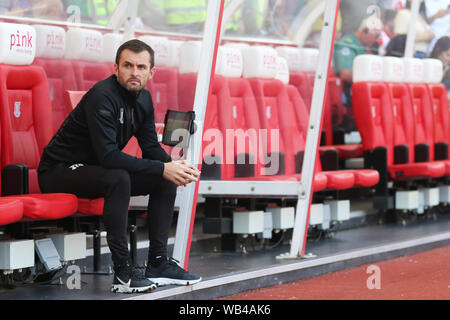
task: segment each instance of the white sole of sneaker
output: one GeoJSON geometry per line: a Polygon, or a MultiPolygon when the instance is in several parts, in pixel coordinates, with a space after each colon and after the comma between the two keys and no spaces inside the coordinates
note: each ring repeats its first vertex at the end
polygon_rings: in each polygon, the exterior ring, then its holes
{"type": "Polygon", "coordinates": [[[125,285],[117,284],[112,285],[111,291],[115,293],[141,293],[149,291],[154,291],[152,290],[156,289],[157,285],[155,283],[151,285],[144,287],[133,288],[125,285]]]}
{"type": "Polygon", "coordinates": [[[186,280],[167,278],[146,278],[153,282],[158,286],[173,285],[191,285],[199,282],[202,280],[201,278],[193,280],[186,280]]]}

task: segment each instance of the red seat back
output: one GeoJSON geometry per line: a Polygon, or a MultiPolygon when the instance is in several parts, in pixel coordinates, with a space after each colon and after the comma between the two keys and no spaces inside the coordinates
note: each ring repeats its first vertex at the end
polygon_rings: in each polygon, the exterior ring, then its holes
{"type": "Polygon", "coordinates": [[[196,73],[188,73],[184,74],[180,74],[178,78],[178,109],[182,111],[188,111],[193,110],[194,101],[195,97],[195,91],[197,82],[197,78],[198,74],[196,73]]]}
{"type": "Polygon", "coordinates": [[[343,105],[342,100],[342,96],[343,92],[341,79],[334,74],[332,71],[328,80],[328,86],[326,103],[326,107],[324,111],[324,115],[323,128],[326,134],[326,145],[333,145],[333,127],[337,127],[341,122],[343,117],[346,113],[346,109],[343,105]]]}
{"type": "Polygon", "coordinates": [[[79,103],[86,92],[87,91],[76,91],[68,90],[64,92],[64,97],[65,105],[66,117],[77,105],[79,103]]]}
{"type": "Polygon", "coordinates": [[[444,144],[444,148],[443,152],[447,153],[447,157],[440,154],[438,157],[437,150],[435,150],[435,160],[437,156],[439,159],[448,159],[448,144],[450,143],[450,117],[449,104],[447,96],[447,90],[443,84],[428,84],[427,86],[429,91],[433,112],[433,117],[434,141],[435,145],[438,144],[444,144]]]}
{"type": "MultiPolygon", "coordinates": [[[[430,161],[434,159],[434,138],[433,115],[433,108],[431,104],[431,98],[426,84],[420,83],[412,83],[407,85],[410,93],[412,107],[412,111],[414,119],[414,144],[417,145],[423,144],[428,146],[429,156],[425,161],[430,161]]],[[[415,155],[419,157],[419,154],[415,155]]]]}
{"type": "Polygon", "coordinates": [[[65,90],[76,90],[78,89],[73,68],[70,61],[59,59],[36,58],[32,64],[38,65],[43,67],[45,71],[48,80],[53,114],[53,127],[56,132],[67,115],[67,112],[63,94],[65,90]]]}
{"type": "MultiPolygon", "coordinates": [[[[271,164],[272,167],[267,169],[265,173],[270,175],[277,174],[283,174],[286,172],[285,163],[286,150],[284,144],[280,131],[279,109],[289,103],[289,97],[287,92],[287,88],[281,81],[274,79],[267,80],[265,79],[251,78],[249,81],[256,99],[261,129],[266,129],[267,135],[262,134],[259,147],[265,157],[269,155],[272,157],[272,161],[278,161],[278,169],[274,172],[275,167],[271,164]]],[[[260,158],[263,162],[267,162],[264,158],[260,158]]]]}
{"type": "Polygon", "coordinates": [[[393,164],[394,129],[393,131],[394,122],[391,101],[389,97],[388,89],[385,83],[373,82],[358,82],[353,84],[352,90],[353,110],[356,124],[360,133],[364,150],[368,151],[373,150],[378,147],[387,147],[387,157],[388,165],[393,164]]]}
{"type": "Polygon", "coordinates": [[[50,100],[48,82],[43,68],[39,66],[18,66],[0,65],[0,110],[2,145],[1,162],[2,167],[10,164],[17,163],[26,164],[29,168],[29,187],[30,193],[40,192],[37,180],[37,168],[44,148],[50,140],[53,134],[52,106],[50,100]]]}
{"type": "Polygon", "coordinates": [[[110,68],[111,67],[104,63],[91,62],[87,61],[75,60],[71,61],[73,67],[78,90],[83,90],[87,91],[96,83],[101,80],[104,80],[112,74],[110,68]]]}
{"type": "Polygon", "coordinates": [[[212,90],[211,95],[208,100],[208,103],[205,114],[205,118],[203,124],[203,144],[202,157],[203,163],[202,168],[203,174],[203,178],[208,179],[227,179],[225,172],[224,142],[220,124],[219,105],[230,101],[229,96],[227,96],[227,90],[224,89],[224,78],[220,76],[215,76],[212,86],[212,90]]]}
{"type": "Polygon", "coordinates": [[[230,154],[235,157],[239,156],[246,155],[246,160],[244,164],[226,165],[226,176],[231,179],[236,177],[253,176],[259,176],[261,173],[261,169],[258,139],[260,125],[256,100],[248,80],[241,78],[227,78],[225,88],[228,92],[229,100],[221,99],[219,105],[220,125],[223,133],[226,139],[225,155],[229,162],[231,158],[230,154]],[[233,135],[227,133],[227,131],[233,135]]]}
{"type": "MultiPolygon", "coordinates": [[[[306,140],[308,132],[309,114],[308,109],[304,101],[298,92],[293,86],[289,85],[287,88],[290,104],[286,104],[285,108],[279,109],[280,123],[283,134],[283,137],[287,154],[286,159],[286,169],[288,174],[295,173],[301,173],[303,165],[305,146],[306,148],[306,140]],[[294,171],[289,169],[293,160],[294,164],[294,171]]],[[[315,165],[315,172],[323,171],[318,150],[315,165]]]]}
{"type": "MultiPolygon", "coordinates": [[[[414,131],[415,127],[414,122],[415,118],[413,114],[409,90],[406,84],[398,83],[388,83],[386,84],[390,99],[389,104],[391,105],[393,120],[393,130],[394,134],[393,147],[405,146],[408,148],[407,157],[408,162],[414,162],[414,131]]],[[[397,157],[394,161],[401,163],[404,156],[397,152],[397,157]]]]}
{"type": "Polygon", "coordinates": [[[301,173],[303,161],[306,139],[306,135],[309,118],[306,105],[303,99],[295,87],[290,85],[287,87],[290,103],[279,110],[280,122],[280,127],[285,143],[287,155],[286,158],[286,174],[301,173]]]}
{"type": "Polygon", "coordinates": [[[311,105],[313,88],[314,80],[314,74],[306,72],[291,72],[290,77],[289,84],[290,84],[297,88],[297,89],[304,100],[309,112],[311,105]]]}
{"type": "Polygon", "coordinates": [[[155,122],[164,122],[164,119],[167,109],[178,110],[178,69],[174,67],[157,66],[156,68],[156,72],[152,79],[148,82],[147,87],[151,94],[155,111],[155,122]]]}

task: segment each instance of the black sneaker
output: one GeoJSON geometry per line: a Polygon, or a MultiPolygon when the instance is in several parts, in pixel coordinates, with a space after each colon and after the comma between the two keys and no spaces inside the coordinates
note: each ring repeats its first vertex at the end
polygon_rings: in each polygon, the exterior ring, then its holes
{"type": "Polygon", "coordinates": [[[158,267],[153,267],[149,264],[146,268],[145,275],[149,280],[157,284],[157,286],[172,285],[188,285],[197,283],[201,281],[201,277],[197,275],[190,273],[186,271],[178,265],[178,261],[172,258],[168,259],[164,257],[158,267]]]}
{"type": "Polygon", "coordinates": [[[133,267],[130,263],[125,263],[127,264],[120,265],[115,268],[113,284],[112,285],[111,291],[115,293],[138,293],[155,290],[156,284],[148,279],[138,270],[133,267]]]}

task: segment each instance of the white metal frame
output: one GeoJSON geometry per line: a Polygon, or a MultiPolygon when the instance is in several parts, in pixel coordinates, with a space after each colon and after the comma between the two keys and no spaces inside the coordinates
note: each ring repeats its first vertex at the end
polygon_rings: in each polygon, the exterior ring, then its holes
{"type": "Polygon", "coordinates": [[[291,25],[291,30],[292,34],[289,35],[290,39],[291,39],[300,46],[304,46],[303,45],[311,31],[314,24],[320,18],[324,12],[325,8],[325,1],[318,2],[314,2],[310,3],[298,14],[294,20],[291,25]],[[297,30],[296,32],[293,30],[297,30]]]}
{"type": "MultiPolygon", "coordinates": [[[[293,181],[204,181],[186,186],[181,194],[179,218],[177,226],[173,257],[181,262],[179,263],[187,269],[193,222],[195,215],[198,194],[207,195],[264,196],[298,197],[296,212],[297,212],[291,246],[288,258],[303,257],[305,253],[305,246],[312,195],[312,184],[320,131],[324,99],[327,82],[327,76],[330,64],[334,41],[336,19],[340,1],[334,0],[325,0],[325,6],[321,3],[314,9],[315,15],[325,7],[325,12],[319,55],[319,66],[316,72],[314,86],[302,174],[302,179],[300,183],[293,181]]],[[[224,13],[224,0],[219,1],[209,1],[201,57],[201,61],[207,62],[201,64],[199,72],[194,104],[194,110],[197,116],[196,123],[197,133],[192,136],[190,142],[191,146],[187,152],[186,159],[198,167],[201,166],[200,156],[201,152],[203,125],[206,109],[220,36],[224,29],[221,25],[222,17],[226,23],[231,17],[235,10],[242,6],[244,0],[232,0],[224,13]]],[[[405,53],[405,57],[412,57],[414,50],[415,28],[419,7],[419,0],[412,0],[412,17],[408,34],[405,53]]],[[[137,11],[137,1],[131,0],[126,8],[117,11],[110,24],[115,30],[124,22],[125,15],[135,21],[137,11]]],[[[133,24],[126,23],[125,28],[130,38],[133,33],[133,24]]],[[[296,39],[302,38],[297,35],[296,39]]]]}
{"type": "Polygon", "coordinates": [[[290,251],[288,258],[303,257],[305,253],[305,248],[309,214],[313,192],[312,185],[318,145],[319,141],[321,123],[323,107],[328,75],[333,49],[336,21],[340,0],[327,0],[325,9],[319,54],[319,62],[315,77],[310,116],[302,170],[302,178],[300,184],[296,209],[296,217],[290,251]]]}
{"type": "MultiPolygon", "coordinates": [[[[303,169],[301,182],[265,182],[247,181],[238,183],[229,181],[203,182],[206,187],[200,194],[219,192],[216,194],[233,194],[250,195],[258,187],[258,191],[254,195],[276,195],[275,188],[284,185],[280,190],[291,187],[291,195],[296,190],[298,199],[296,219],[289,258],[303,256],[308,224],[308,217],[312,196],[312,184],[320,131],[321,120],[328,73],[333,48],[335,25],[340,1],[332,0],[326,0],[326,3],[319,57],[319,66],[316,72],[312,101],[311,113],[309,121],[303,169]],[[223,190],[212,191],[212,187],[223,190]],[[241,188],[230,189],[234,186],[241,188]],[[268,186],[273,183],[273,188],[268,186]]],[[[203,41],[201,61],[205,61],[200,68],[194,103],[194,110],[197,116],[197,133],[192,136],[190,141],[191,145],[187,153],[187,160],[197,166],[201,166],[200,156],[202,139],[203,123],[212,74],[219,41],[220,23],[223,13],[223,0],[220,4],[209,1],[205,30],[205,37],[203,41]],[[214,48],[213,53],[209,48],[214,48]]],[[[196,208],[196,201],[199,191],[200,182],[186,186],[182,194],[173,255],[175,259],[179,260],[181,265],[187,268],[193,224],[196,208]]]]}
{"type": "MultiPolygon", "coordinates": [[[[209,94],[211,87],[211,81],[215,70],[215,65],[220,37],[220,30],[223,13],[224,1],[209,0],[208,4],[200,62],[203,61],[200,65],[194,102],[194,111],[196,115],[196,133],[190,137],[190,145],[185,158],[194,165],[200,168],[202,163],[200,158],[202,143],[203,126],[209,94]]],[[[179,261],[181,266],[187,267],[189,255],[193,224],[196,210],[199,182],[188,184],[183,190],[181,199],[173,253],[173,257],[179,261]]]]}
{"type": "Polygon", "coordinates": [[[411,5],[411,17],[408,32],[406,41],[404,57],[413,57],[414,55],[416,31],[416,22],[419,14],[420,2],[419,0],[412,0],[411,5]]]}
{"type": "Polygon", "coordinates": [[[200,195],[207,196],[238,196],[261,197],[285,198],[283,197],[295,198],[298,196],[299,181],[231,181],[209,180],[205,180],[200,182],[200,186],[198,192],[200,195]]]}
{"type": "Polygon", "coordinates": [[[108,22],[108,28],[112,28],[114,33],[119,33],[119,29],[123,26],[124,30],[124,41],[134,38],[134,33],[137,15],[139,7],[139,0],[131,0],[125,1],[121,0],[119,3],[108,22]]]}

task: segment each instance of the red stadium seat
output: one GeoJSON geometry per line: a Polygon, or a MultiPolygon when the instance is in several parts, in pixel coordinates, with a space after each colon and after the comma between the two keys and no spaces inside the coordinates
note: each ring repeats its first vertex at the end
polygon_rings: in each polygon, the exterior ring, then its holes
{"type": "MultiPolygon", "coordinates": [[[[252,91],[248,80],[241,78],[224,78],[216,75],[213,87],[211,102],[208,106],[207,113],[205,120],[205,129],[210,128],[217,129],[226,140],[222,143],[225,147],[223,156],[226,160],[227,155],[234,160],[231,164],[222,164],[220,173],[205,179],[215,179],[245,181],[298,181],[302,175],[293,173],[289,174],[269,175],[264,175],[260,172],[262,168],[259,158],[258,147],[258,130],[262,128],[259,124],[259,120],[256,101],[252,91]],[[239,155],[244,155],[245,163],[241,164],[236,163],[239,155]],[[236,135],[231,136],[226,134],[227,131],[236,135]],[[252,135],[250,131],[254,131],[256,135],[252,135]]],[[[327,177],[320,173],[315,175],[313,185],[314,191],[319,191],[325,189],[327,185],[327,177]]],[[[205,164],[202,167],[202,180],[205,172],[205,164]]]]}
{"type": "Polygon", "coordinates": [[[10,224],[18,221],[22,219],[23,215],[23,202],[18,199],[0,198],[0,226],[10,224]]]}
{"type": "Polygon", "coordinates": [[[184,74],[180,74],[178,78],[178,110],[185,111],[189,111],[193,110],[194,101],[195,97],[195,91],[197,80],[198,73],[188,73],[184,74]]]}
{"type": "Polygon", "coordinates": [[[66,60],[58,59],[36,58],[33,63],[33,64],[41,66],[44,68],[48,81],[53,112],[53,127],[56,132],[66,117],[67,115],[66,106],[64,100],[63,93],[67,90],[77,90],[78,86],[77,85],[73,68],[71,62],[66,60]]]}
{"type": "MultiPolygon", "coordinates": [[[[411,101],[408,107],[412,107],[411,112],[413,116],[414,134],[415,154],[414,154],[416,162],[423,161],[430,161],[434,160],[434,148],[433,109],[431,105],[431,100],[427,86],[425,84],[417,83],[407,84],[411,101]]],[[[393,84],[388,84],[389,86],[393,84]]]]}
{"type": "MultiPolygon", "coordinates": [[[[328,87],[327,94],[325,98],[325,108],[323,111],[323,115],[322,128],[325,133],[325,145],[332,146],[337,150],[339,158],[350,158],[361,157],[363,154],[363,149],[361,144],[335,145],[333,143],[333,128],[339,124],[346,111],[342,103],[342,87],[340,78],[335,75],[332,70],[328,83],[328,87]]],[[[309,113],[311,107],[314,84],[314,73],[310,72],[292,72],[290,75],[290,85],[296,88],[296,89],[302,98],[309,113]]],[[[293,95],[292,90],[289,90],[289,96],[293,95]]]]}
{"type": "Polygon", "coordinates": [[[414,119],[414,140],[416,152],[415,155],[417,161],[429,161],[438,160],[443,161],[446,168],[445,174],[450,176],[450,161],[448,160],[448,149],[441,143],[448,143],[445,133],[449,130],[444,130],[443,126],[447,127],[449,123],[448,110],[448,102],[446,98],[446,88],[440,89],[438,84],[436,87],[434,100],[431,96],[432,92],[429,85],[422,83],[412,83],[407,84],[412,103],[414,119]],[[442,147],[447,150],[438,150],[440,156],[436,157],[436,144],[439,140],[442,147]],[[445,112],[442,108],[447,108],[445,112]]]}
{"type": "Polygon", "coordinates": [[[112,73],[109,66],[107,64],[94,62],[85,61],[77,60],[71,60],[77,84],[77,90],[82,90],[86,91],[90,89],[94,84],[101,80],[103,80],[112,75],[112,73]]]}
{"type": "Polygon", "coordinates": [[[76,212],[77,208],[77,198],[71,194],[40,194],[37,178],[37,168],[43,149],[50,140],[53,134],[51,107],[48,85],[44,70],[38,66],[18,66],[0,65],[0,93],[1,144],[1,167],[16,163],[28,165],[29,171],[29,188],[30,194],[19,196],[12,196],[7,198],[20,198],[24,205],[24,217],[36,219],[57,219],[66,217],[76,212]]]}
{"type": "Polygon", "coordinates": [[[77,105],[79,103],[86,92],[87,91],[78,91],[66,90],[64,93],[64,99],[65,105],[66,117],[77,105]]]}
{"type": "Polygon", "coordinates": [[[230,98],[227,92],[224,88],[224,78],[221,76],[215,76],[211,95],[208,100],[208,104],[205,115],[203,130],[203,143],[202,158],[203,162],[202,167],[202,179],[208,180],[215,179],[219,180],[228,178],[228,175],[232,176],[232,174],[226,172],[227,166],[225,162],[225,156],[223,136],[220,121],[223,120],[220,116],[221,110],[219,105],[230,102],[230,98]]]}
{"type": "MultiPolygon", "coordinates": [[[[255,97],[257,108],[257,112],[259,116],[260,126],[259,128],[267,130],[267,140],[263,141],[263,146],[259,146],[263,153],[263,157],[270,156],[278,159],[279,167],[276,173],[272,172],[268,174],[280,174],[282,175],[287,173],[286,162],[286,152],[287,150],[284,144],[284,141],[279,132],[280,128],[279,114],[278,110],[289,103],[289,97],[287,93],[286,87],[280,80],[268,80],[256,78],[248,79],[255,97]],[[279,140],[272,140],[272,132],[279,133],[279,140]]],[[[267,175],[266,171],[263,175],[267,175]]]]}
{"type": "MultiPolygon", "coordinates": [[[[327,110],[328,114],[324,115],[331,118],[332,125],[333,127],[337,126],[341,123],[343,115],[346,114],[346,109],[343,105],[342,100],[342,96],[343,92],[342,83],[340,77],[336,76],[335,72],[331,71],[328,81],[328,95],[327,100],[329,104],[329,110],[327,110]]],[[[333,132],[327,133],[327,145],[332,145],[332,136],[333,132]],[[330,136],[328,139],[328,134],[330,136]]]]}
{"type": "MultiPolygon", "coordinates": [[[[295,100],[290,100],[287,91],[287,87],[277,80],[249,79],[256,97],[258,106],[259,116],[262,128],[272,130],[277,128],[281,129],[279,148],[266,150],[266,152],[279,153],[280,167],[282,173],[290,174],[289,170],[296,169],[295,173],[300,173],[302,167],[305,139],[298,139],[298,137],[304,137],[307,131],[305,125],[309,116],[304,103],[300,105],[304,107],[293,106],[301,100],[301,97],[295,100]],[[300,128],[297,127],[294,132],[291,123],[296,123],[300,124],[300,128]],[[298,134],[303,131],[303,135],[298,134]],[[296,165],[291,165],[293,161],[296,165]],[[292,140],[296,137],[297,141],[292,140]],[[293,122],[292,119],[298,120],[293,122]]],[[[321,173],[327,177],[327,188],[340,190],[350,188],[356,186],[366,186],[378,183],[378,173],[372,170],[363,171],[359,175],[358,170],[326,171],[321,171],[320,162],[316,162],[316,173],[321,173]]]]}
{"type": "Polygon", "coordinates": [[[105,66],[106,65],[112,75],[115,71],[114,69],[115,63],[116,62],[104,62],[105,66]]]}
{"type": "Polygon", "coordinates": [[[78,209],[77,211],[82,214],[91,216],[91,215],[95,216],[99,216],[103,215],[104,199],[102,198],[91,199],[83,198],[79,198],[78,201],[78,209]]]}
{"type": "Polygon", "coordinates": [[[447,90],[443,84],[426,84],[430,95],[433,112],[434,152],[434,160],[444,160],[448,159],[448,148],[450,141],[450,117],[449,104],[447,96],[447,90]]]}
{"type": "Polygon", "coordinates": [[[73,60],[36,58],[33,63],[43,67],[46,73],[49,84],[50,94],[50,98],[52,102],[54,124],[53,125],[55,133],[68,114],[63,96],[65,91],[88,90],[93,84],[110,76],[114,71],[111,64],[73,60]]]}
{"type": "Polygon", "coordinates": [[[4,199],[19,200],[23,203],[23,216],[32,219],[60,219],[71,215],[78,211],[78,200],[76,196],[72,194],[60,193],[31,193],[15,196],[5,196],[4,199]]]}
{"type": "Polygon", "coordinates": [[[312,74],[312,82],[311,79],[311,73],[303,72],[291,72],[290,77],[289,84],[293,85],[298,91],[304,100],[308,110],[310,110],[311,106],[313,89],[314,81],[314,74],[312,74]]]}
{"type": "Polygon", "coordinates": [[[172,67],[156,66],[156,72],[152,79],[148,82],[147,87],[151,94],[155,111],[155,122],[159,123],[163,123],[167,109],[178,110],[178,77],[179,77],[177,68],[172,67]]]}
{"type": "Polygon", "coordinates": [[[256,150],[256,142],[250,138],[245,138],[248,129],[245,120],[245,111],[251,109],[252,106],[247,104],[254,102],[251,90],[246,81],[242,79],[227,79],[217,74],[214,78],[211,96],[209,98],[205,118],[203,132],[203,152],[202,179],[208,179],[229,180],[241,177],[253,177],[255,174],[255,165],[254,163],[257,159],[257,154],[250,154],[250,150],[256,150]],[[245,160],[245,164],[235,164],[241,155],[245,160]],[[239,148],[242,144],[243,148],[239,148]]]}
{"type": "MultiPolygon", "coordinates": [[[[301,164],[303,160],[303,156],[305,145],[309,115],[305,104],[302,98],[292,86],[287,87],[291,104],[286,105],[283,110],[279,110],[281,123],[281,128],[289,128],[284,130],[284,137],[286,142],[287,150],[294,150],[295,154],[289,154],[288,159],[295,159],[295,168],[296,172],[301,172],[301,164]],[[291,120],[296,118],[296,122],[291,120]],[[296,136],[300,138],[295,139],[296,136]]],[[[333,170],[321,171],[320,161],[317,165],[316,171],[326,175],[328,179],[328,189],[347,189],[354,186],[359,187],[367,187],[375,185],[379,180],[379,175],[377,171],[368,169],[352,170],[333,170]],[[353,177],[349,178],[351,174],[353,177]]]]}
{"type": "Polygon", "coordinates": [[[259,160],[258,145],[258,134],[256,130],[260,128],[258,115],[256,101],[248,81],[240,78],[228,78],[223,89],[228,90],[229,97],[226,96],[219,99],[219,117],[221,132],[226,135],[226,130],[232,130],[236,136],[234,139],[234,150],[230,150],[229,148],[225,148],[224,158],[230,158],[229,153],[231,152],[235,158],[242,157],[246,159],[246,164],[241,164],[237,163],[234,165],[227,164],[225,178],[228,179],[259,176],[262,168],[259,160]]]}
{"type": "Polygon", "coordinates": [[[356,123],[361,135],[365,152],[374,152],[376,148],[386,149],[386,165],[391,179],[396,180],[406,180],[415,179],[434,178],[443,176],[445,172],[445,167],[443,163],[433,162],[414,162],[414,130],[413,117],[408,106],[411,102],[409,98],[408,91],[406,86],[396,86],[392,93],[392,100],[389,94],[389,88],[385,83],[369,82],[359,82],[353,84],[353,105],[356,123]]]}

